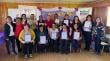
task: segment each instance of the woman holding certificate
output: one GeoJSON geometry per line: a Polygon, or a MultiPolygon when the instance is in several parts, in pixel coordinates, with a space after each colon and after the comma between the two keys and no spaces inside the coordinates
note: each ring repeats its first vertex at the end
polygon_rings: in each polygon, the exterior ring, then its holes
{"type": "Polygon", "coordinates": [[[60,44],[60,52],[64,54],[65,52],[66,54],[69,53],[68,38],[69,38],[69,30],[66,24],[64,22],[62,30],[60,32],[60,42],[59,40],[60,44]]]}
{"type": "Polygon", "coordinates": [[[25,26],[24,24],[24,29],[20,32],[19,39],[22,45],[24,55],[24,59],[25,58],[31,57],[30,58],[32,57],[32,53],[33,45],[35,37],[35,34],[33,30],[28,27],[30,26],[26,24],[25,26]]]}
{"type": "Polygon", "coordinates": [[[55,24],[52,24],[52,28],[49,29],[49,33],[50,39],[51,37],[50,44],[51,50],[57,52],[58,50],[57,46],[58,44],[58,40],[57,42],[58,38],[58,31],[59,33],[58,29],[57,29],[55,24]]]}
{"type": "Polygon", "coordinates": [[[70,19],[69,20],[69,15],[67,14],[65,14],[65,19],[64,17],[63,23],[67,24],[65,25],[69,27],[70,19]]]}
{"type": "Polygon", "coordinates": [[[81,37],[82,39],[81,30],[77,27],[79,27],[78,24],[74,24],[74,27],[72,31],[72,52],[74,49],[74,52],[80,52],[81,44],[81,37]]]}
{"type": "Polygon", "coordinates": [[[93,16],[89,15],[85,18],[87,19],[83,22],[83,31],[85,42],[85,50],[89,51],[90,49],[90,47],[92,39],[92,30],[93,24],[92,17],[93,16]]]}
{"type": "Polygon", "coordinates": [[[38,49],[38,52],[46,52],[47,50],[47,46],[48,40],[47,42],[48,38],[48,33],[47,29],[45,29],[43,25],[40,25],[38,30],[36,30],[36,32],[38,40],[38,47],[37,45],[38,49]]]}
{"type": "Polygon", "coordinates": [[[95,47],[95,52],[98,54],[100,54],[101,48],[101,38],[103,38],[105,33],[105,28],[103,23],[100,17],[97,17],[95,23],[95,25],[93,29],[94,29],[94,32],[93,36],[94,34],[95,47]]]}

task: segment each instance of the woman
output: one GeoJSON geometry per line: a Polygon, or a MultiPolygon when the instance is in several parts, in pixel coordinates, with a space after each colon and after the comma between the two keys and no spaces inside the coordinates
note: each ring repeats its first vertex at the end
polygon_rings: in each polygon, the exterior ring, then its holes
{"type": "Polygon", "coordinates": [[[37,35],[38,41],[38,47],[37,45],[38,49],[38,52],[43,52],[47,51],[47,47],[48,39],[48,31],[43,27],[45,26],[40,25],[38,30],[35,31],[37,35]]]}
{"type": "Polygon", "coordinates": [[[21,52],[21,48],[19,38],[18,38],[20,33],[23,29],[24,27],[22,23],[21,22],[21,18],[17,17],[16,20],[16,25],[15,34],[16,40],[18,51],[19,52],[21,52]]]}
{"type": "Polygon", "coordinates": [[[24,24],[24,29],[20,32],[19,39],[21,43],[23,48],[24,58],[26,58],[30,57],[31,58],[32,57],[32,53],[33,45],[35,37],[35,34],[33,30],[28,27],[30,26],[26,24],[25,26],[24,24]]]}
{"type": "Polygon", "coordinates": [[[25,24],[23,25],[27,24],[27,21],[26,14],[22,14],[21,17],[22,24],[25,24]]]}
{"type": "Polygon", "coordinates": [[[82,28],[81,21],[80,21],[78,16],[74,16],[73,22],[73,26],[75,24],[77,24],[79,29],[81,30],[82,28]]]}
{"type": "Polygon", "coordinates": [[[63,23],[65,23],[68,27],[70,22],[69,15],[65,14],[65,19],[64,17],[63,23]]]}
{"type": "Polygon", "coordinates": [[[51,16],[49,15],[48,14],[47,19],[45,22],[46,27],[48,28],[52,28],[52,24],[55,22],[52,20],[51,21],[51,16]]]}
{"type": "Polygon", "coordinates": [[[69,37],[69,30],[66,24],[64,23],[61,31],[60,32],[60,52],[63,53],[67,53],[65,54],[69,53],[69,51],[68,41],[69,37]]]}
{"type": "Polygon", "coordinates": [[[37,23],[38,27],[41,25],[43,25],[44,27],[45,24],[43,20],[42,16],[39,16],[39,19],[37,23]]]}
{"type": "Polygon", "coordinates": [[[30,28],[34,30],[36,28],[36,24],[37,20],[36,22],[34,14],[31,14],[30,17],[31,18],[27,21],[30,26],[30,28]]]}
{"type": "Polygon", "coordinates": [[[85,42],[85,50],[89,51],[90,49],[90,47],[92,39],[92,32],[91,34],[93,25],[92,17],[93,16],[89,15],[85,18],[87,19],[83,22],[83,30],[85,42]]]}
{"type": "Polygon", "coordinates": [[[4,36],[5,38],[7,51],[9,55],[11,54],[10,47],[11,45],[12,49],[12,52],[15,54],[17,54],[15,50],[15,41],[14,28],[12,21],[12,18],[9,16],[7,16],[6,20],[6,24],[4,26],[4,36]],[[11,44],[10,45],[10,43],[11,43],[11,44]]]}
{"type": "Polygon", "coordinates": [[[105,28],[103,23],[100,17],[97,17],[95,21],[94,32],[93,36],[94,34],[95,47],[95,52],[98,54],[100,54],[101,48],[101,38],[105,37],[104,36],[105,28]]]}
{"type": "Polygon", "coordinates": [[[50,47],[51,51],[53,51],[57,52],[58,48],[57,47],[58,43],[57,39],[58,41],[58,31],[59,33],[58,28],[57,30],[55,23],[54,25],[53,23],[52,28],[50,28],[48,33],[49,33],[50,38],[50,42],[48,43],[50,43],[50,47]]]}
{"type": "Polygon", "coordinates": [[[81,45],[81,41],[82,35],[81,30],[77,27],[79,27],[78,24],[74,24],[74,29],[73,27],[71,34],[72,32],[71,36],[72,34],[72,52],[74,50],[76,52],[80,52],[81,45]]]}

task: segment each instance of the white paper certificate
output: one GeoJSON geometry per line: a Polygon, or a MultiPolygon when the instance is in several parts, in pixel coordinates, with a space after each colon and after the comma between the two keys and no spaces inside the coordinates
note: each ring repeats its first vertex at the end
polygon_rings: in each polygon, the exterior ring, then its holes
{"type": "Polygon", "coordinates": [[[80,39],[80,33],[78,32],[74,32],[73,39],[78,40],[80,39]]]}
{"type": "Polygon", "coordinates": [[[69,20],[64,20],[64,22],[68,27],[69,23],[69,20]]]}
{"type": "Polygon", "coordinates": [[[31,42],[31,35],[25,35],[25,42],[31,42]]]}
{"type": "Polygon", "coordinates": [[[53,39],[57,39],[57,33],[56,32],[52,32],[51,35],[52,40],[53,39]]]}
{"type": "Polygon", "coordinates": [[[91,26],[91,22],[85,22],[84,27],[84,31],[91,31],[91,29],[90,29],[92,25],[91,26]]]}
{"type": "Polygon", "coordinates": [[[42,44],[46,44],[46,36],[40,36],[40,42],[38,43],[42,44]]]}
{"type": "Polygon", "coordinates": [[[61,37],[61,39],[67,39],[67,32],[62,32],[61,37]]]}
{"type": "Polygon", "coordinates": [[[87,20],[84,25],[84,27],[88,27],[88,29],[91,25],[91,22],[87,22],[87,20]]]}

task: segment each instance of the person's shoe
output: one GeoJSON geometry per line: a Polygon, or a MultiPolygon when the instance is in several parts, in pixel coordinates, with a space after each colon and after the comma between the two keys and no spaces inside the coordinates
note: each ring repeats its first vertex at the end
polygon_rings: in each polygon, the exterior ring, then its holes
{"type": "Polygon", "coordinates": [[[29,54],[29,57],[32,58],[33,57],[32,54],[29,54]]]}
{"type": "Polygon", "coordinates": [[[27,59],[29,57],[26,55],[24,55],[24,58],[27,59]]]}

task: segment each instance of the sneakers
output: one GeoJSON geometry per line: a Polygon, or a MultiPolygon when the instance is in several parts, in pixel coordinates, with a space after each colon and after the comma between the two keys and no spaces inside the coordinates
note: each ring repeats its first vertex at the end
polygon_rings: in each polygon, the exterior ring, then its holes
{"type": "Polygon", "coordinates": [[[26,55],[24,55],[24,58],[27,59],[29,57],[26,55]]]}
{"type": "Polygon", "coordinates": [[[29,57],[28,55],[24,55],[24,58],[27,59],[28,57],[31,58],[33,57],[32,54],[29,54],[29,57]]]}
{"type": "Polygon", "coordinates": [[[32,58],[33,57],[32,54],[29,54],[29,57],[32,58]]]}

